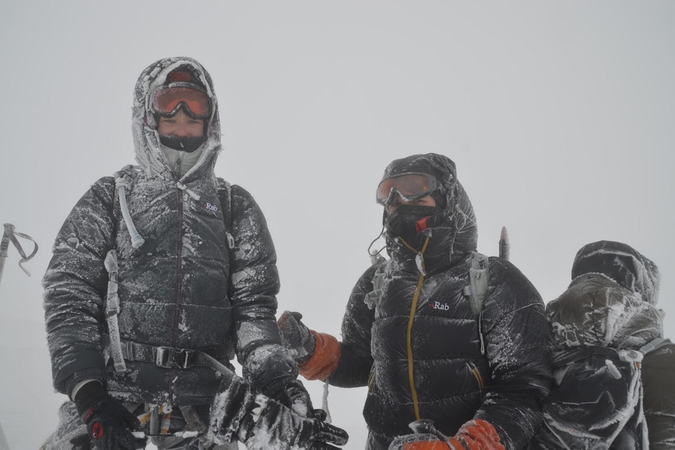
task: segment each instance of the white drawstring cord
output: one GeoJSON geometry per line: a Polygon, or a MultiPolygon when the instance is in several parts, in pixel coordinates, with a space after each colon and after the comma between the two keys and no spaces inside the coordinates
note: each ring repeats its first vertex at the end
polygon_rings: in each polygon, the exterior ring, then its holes
{"type": "Polygon", "coordinates": [[[186,193],[195,200],[198,201],[200,200],[200,196],[189,189],[183,184],[179,182],[176,182],[176,186],[180,189],[185,193],[186,193]]]}
{"type": "Polygon", "coordinates": [[[125,188],[130,187],[128,181],[121,177],[116,177],[115,182],[118,189],[118,193],[122,215],[130,235],[132,247],[136,249],[142,246],[145,241],[136,229],[129,212],[126,200],[125,188]]]}

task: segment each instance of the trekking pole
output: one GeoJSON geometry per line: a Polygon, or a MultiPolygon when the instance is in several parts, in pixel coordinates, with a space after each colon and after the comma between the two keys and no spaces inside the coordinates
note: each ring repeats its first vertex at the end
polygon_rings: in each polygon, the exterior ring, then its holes
{"type": "MultiPolygon", "coordinates": [[[[14,225],[10,224],[4,224],[4,231],[0,245],[0,280],[1,282],[5,261],[8,256],[8,252],[10,241],[15,247],[23,259],[19,260],[19,265],[24,272],[30,277],[30,273],[23,267],[23,263],[28,261],[37,253],[38,247],[37,243],[29,236],[15,231],[14,225]],[[34,245],[34,251],[27,257],[17,238],[20,237],[31,241],[34,245]]],[[[10,450],[2,425],[0,423],[0,450],[10,450]]]]}
{"type": "Polygon", "coordinates": [[[15,246],[22,258],[19,262],[20,268],[30,277],[30,273],[23,267],[23,263],[28,261],[38,252],[38,244],[29,236],[15,231],[14,225],[7,223],[4,226],[4,231],[2,239],[0,243],[0,281],[1,283],[5,261],[8,256],[8,250],[10,242],[15,246]],[[17,238],[18,237],[29,240],[34,244],[33,252],[27,256],[17,238]]]}
{"type": "Polygon", "coordinates": [[[9,450],[9,446],[2,428],[1,423],[0,425],[0,450],[9,450]]]}
{"type": "Polygon", "coordinates": [[[506,227],[502,227],[500,235],[499,246],[499,257],[506,260],[509,260],[510,254],[510,245],[509,241],[508,234],[506,227]]]}

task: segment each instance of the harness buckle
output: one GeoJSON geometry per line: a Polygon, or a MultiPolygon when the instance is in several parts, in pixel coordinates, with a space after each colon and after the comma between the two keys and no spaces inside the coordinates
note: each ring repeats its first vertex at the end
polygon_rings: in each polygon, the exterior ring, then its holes
{"type": "Polygon", "coordinates": [[[195,358],[196,352],[193,350],[168,347],[157,347],[156,349],[155,364],[160,367],[165,368],[171,368],[186,369],[192,366],[195,358]]]}

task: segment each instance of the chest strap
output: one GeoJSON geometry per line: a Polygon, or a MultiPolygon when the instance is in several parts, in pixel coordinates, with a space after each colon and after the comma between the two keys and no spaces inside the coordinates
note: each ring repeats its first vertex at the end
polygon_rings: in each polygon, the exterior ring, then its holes
{"type": "Polygon", "coordinates": [[[227,350],[223,347],[212,347],[199,350],[191,349],[176,348],[167,346],[155,346],[128,341],[123,341],[121,345],[122,354],[125,360],[131,361],[151,363],[163,368],[188,369],[192,367],[204,366],[209,367],[220,372],[224,370],[233,372],[233,368],[226,364],[220,363],[219,358],[227,358],[228,354],[227,350]]]}

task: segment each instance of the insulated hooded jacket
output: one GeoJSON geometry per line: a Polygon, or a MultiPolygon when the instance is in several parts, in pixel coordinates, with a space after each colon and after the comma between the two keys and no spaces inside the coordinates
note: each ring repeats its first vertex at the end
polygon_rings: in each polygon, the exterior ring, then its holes
{"type": "MultiPolygon", "coordinates": [[[[674,416],[672,397],[670,403],[671,411],[658,411],[658,407],[642,405],[641,348],[662,337],[662,314],[655,306],[658,300],[659,272],[654,263],[626,244],[610,241],[598,241],[582,247],[575,257],[572,269],[572,281],[567,290],[556,299],[548,303],[546,309],[553,333],[555,387],[544,408],[545,422],[532,444],[532,449],[600,449],[647,448],[645,414],[648,421],[665,413],[674,416]]],[[[650,386],[655,392],[661,390],[667,398],[668,384],[661,387],[650,386]]]]}
{"type": "Polygon", "coordinates": [[[477,241],[476,221],[470,201],[458,180],[454,163],[442,154],[414,155],[392,162],[385,171],[384,178],[408,172],[432,174],[442,185],[433,195],[442,211],[426,221],[428,227],[417,234],[411,243],[387,234],[387,251],[391,258],[369,268],[358,281],[352,292],[342,324],[341,356],[337,368],[328,379],[330,384],[346,387],[369,385],[363,413],[370,431],[370,448],[385,448],[394,437],[410,433],[409,424],[417,419],[431,419],[438,430],[448,436],[454,435],[463,424],[473,418],[485,420],[497,430],[502,445],[508,449],[524,448],[542,420],[541,403],[547,394],[551,380],[550,367],[549,332],[540,295],[523,274],[508,261],[494,257],[489,258],[489,276],[487,294],[480,317],[475,317],[464,291],[469,284],[469,263],[477,241]]]}
{"type": "Polygon", "coordinates": [[[188,365],[183,357],[188,350],[205,351],[228,365],[236,352],[247,380],[270,394],[287,380],[296,378],[297,368],[281,345],[275,318],[279,285],[275,250],[263,214],[251,195],[244,189],[214,176],[214,166],[221,147],[217,100],[210,75],[199,63],[187,57],[161,59],[143,71],[135,87],[132,126],[137,166],[128,166],[114,176],[101,178],[85,193],[66,219],[55,241],[52,259],[44,277],[44,303],[49,350],[51,354],[54,387],[67,395],[78,381],[92,378],[102,380],[111,394],[128,401],[178,405],[210,403],[220,382],[212,368],[188,365]],[[160,147],[156,118],[149,108],[151,91],[164,83],[168,73],[179,67],[188,69],[204,85],[212,103],[211,117],[207,121],[207,140],[201,145],[199,161],[178,180],[160,147]],[[115,334],[107,317],[116,315],[125,367],[116,369],[111,342],[115,334]],[[135,228],[144,241],[141,246],[129,231],[135,228]],[[119,310],[109,303],[116,289],[119,310]]]}

